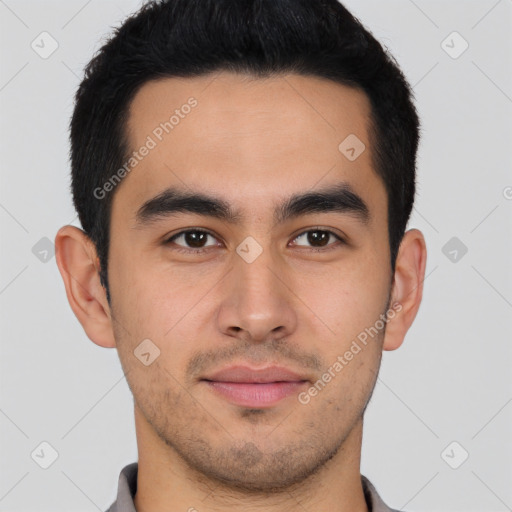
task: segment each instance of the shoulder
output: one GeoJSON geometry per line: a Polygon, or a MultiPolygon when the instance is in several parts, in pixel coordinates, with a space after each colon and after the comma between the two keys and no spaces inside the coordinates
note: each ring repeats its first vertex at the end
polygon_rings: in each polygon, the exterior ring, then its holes
{"type": "Polygon", "coordinates": [[[106,512],[136,512],[133,500],[135,496],[137,487],[137,481],[138,463],[135,462],[128,465],[123,468],[120,473],[118,483],[118,487],[116,500],[112,504],[106,512]]]}
{"type": "Polygon", "coordinates": [[[397,510],[390,508],[383,500],[377,491],[375,487],[368,478],[361,474],[361,477],[365,498],[368,506],[369,512],[401,512],[397,510]]]}

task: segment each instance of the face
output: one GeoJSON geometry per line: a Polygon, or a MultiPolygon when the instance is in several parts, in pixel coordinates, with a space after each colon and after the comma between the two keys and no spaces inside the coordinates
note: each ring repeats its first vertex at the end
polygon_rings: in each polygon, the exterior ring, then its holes
{"type": "Polygon", "coordinates": [[[112,300],[113,329],[120,358],[135,399],[139,436],[155,437],[200,473],[246,489],[271,489],[293,484],[314,473],[338,452],[360,421],[374,386],[381,356],[383,332],[381,316],[386,314],[392,281],[387,230],[387,198],[384,186],[372,167],[368,129],[370,106],[364,93],[326,80],[291,75],[262,79],[225,73],[193,79],[165,79],[144,84],[131,103],[127,134],[131,150],[139,153],[113,197],[108,275],[112,300]],[[211,382],[214,373],[234,365],[258,369],[277,366],[293,371],[299,378],[285,384],[226,384],[230,377],[211,382]],[[381,328],[363,344],[361,333],[376,326],[381,328]],[[338,147],[351,134],[357,136],[343,146],[338,147]]]}

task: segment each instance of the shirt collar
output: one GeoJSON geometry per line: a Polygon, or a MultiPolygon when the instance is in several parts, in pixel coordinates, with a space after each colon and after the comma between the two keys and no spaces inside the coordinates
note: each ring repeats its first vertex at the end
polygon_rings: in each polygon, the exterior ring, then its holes
{"type": "MultiPolygon", "coordinates": [[[[119,476],[117,499],[106,512],[136,512],[134,504],[134,499],[137,488],[137,481],[138,463],[135,462],[128,465],[123,468],[119,476]]],[[[363,475],[361,475],[363,489],[369,512],[399,512],[388,507],[380,497],[372,483],[363,475]]]]}

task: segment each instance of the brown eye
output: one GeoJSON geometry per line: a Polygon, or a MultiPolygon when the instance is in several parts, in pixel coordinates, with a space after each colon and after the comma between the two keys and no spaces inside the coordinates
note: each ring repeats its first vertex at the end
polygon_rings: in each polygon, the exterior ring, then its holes
{"type": "Polygon", "coordinates": [[[329,242],[332,236],[336,240],[343,242],[343,241],[339,236],[332,232],[327,230],[322,230],[316,229],[312,230],[306,231],[295,238],[294,242],[301,240],[306,242],[306,244],[300,243],[296,243],[296,245],[303,246],[309,246],[313,248],[319,248],[326,247],[333,244],[329,242]]]}
{"type": "MultiPolygon", "coordinates": [[[[206,245],[208,238],[209,237],[215,241],[215,237],[209,233],[205,231],[199,230],[190,230],[186,231],[183,231],[171,237],[166,243],[174,243],[182,247],[190,249],[202,249],[212,245],[206,245]]],[[[213,245],[216,246],[215,242],[213,245]]]]}

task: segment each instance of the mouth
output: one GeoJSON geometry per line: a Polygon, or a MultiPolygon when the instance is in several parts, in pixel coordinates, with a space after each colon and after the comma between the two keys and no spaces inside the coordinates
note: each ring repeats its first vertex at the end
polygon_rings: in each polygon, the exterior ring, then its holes
{"type": "Polygon", "coordinates": [[[267,408],[275,405],[285,398],[298,393],[309,381],[305,378],[286,368],[274,366],[261,369],[256,369],[244,366],[232,366],[216,373],[202,380],[214,393],[239,406],[257,408],[267,408]]]}

